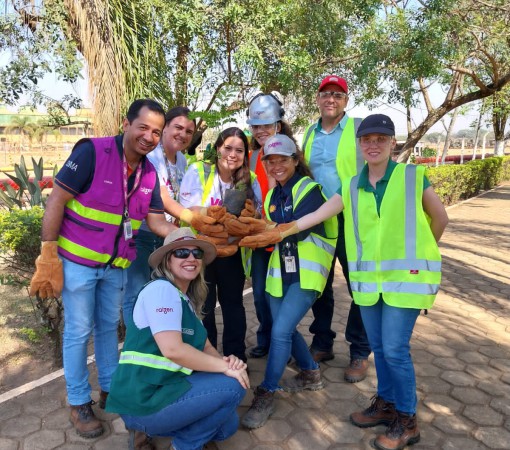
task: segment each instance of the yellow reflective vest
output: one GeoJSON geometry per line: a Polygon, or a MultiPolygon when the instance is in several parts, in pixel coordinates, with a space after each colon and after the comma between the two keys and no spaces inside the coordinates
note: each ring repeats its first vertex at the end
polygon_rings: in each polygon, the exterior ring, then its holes
{"type": "MultiPolygon", "coordinates": [[[[356,138],[356,131],[362,119],[358,118],[348,118],[346,125],[339,141],[336,156],[336,167],[339,179],[343,182],[349,178],[359,173],[365,164],[359,144],[356,138]]],[[[318,123],[314,123],[306,129],[302,146],[307,165],[312,157],[312,146],[318,123]]],[[[318,176],[316,173],[314,177],[318,176]]]]}
{"type": "MultiPolygon", "coordinates": [[[[298,240],[297,249],[299,264],[299,270],[300,288],[317,291],[320,295],[325,287],[335,252],[338,233],[338,226],[337,217],[335,216],[324,222],[324,235],[319,234],[312,231],[303,240],[298,240]]],[[[275,297],[283,297],[280,249],[280,244],[276,244],[275,248],[270,257],[266,282],[266,292],[275,297]]],[[[309,192],[319,184],[307,177],[303,177],[292,187],[293,211],[304,200],[309,192]]],[[[274,189],[270,189],[266,197],[264,206],[266,217],[270,217],[269,208],[274,189]]]]}
{"type": "Polygon", "coordinates": [[[381,204],[379,216],[373,193],[358,187],[359,174],[342,185],[342,196],[344,207],[346,247],[351,287],[355,303],[364,306],[375,305],[381,294],[385,303],[395,307],[426,309],[431,307],[438,291],[441,279],[441,258],[437,244],[429,225],[429,219],[422,207],[423,185],[425,167],[420,166],[397,164],[390,178],[381,204]]]}

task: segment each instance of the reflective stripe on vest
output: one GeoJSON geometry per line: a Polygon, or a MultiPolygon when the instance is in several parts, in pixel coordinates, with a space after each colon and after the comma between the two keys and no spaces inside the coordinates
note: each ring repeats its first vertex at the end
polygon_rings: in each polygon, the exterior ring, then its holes
{"type": "MultiPolygon", "coordinates": [[[[312,232],[304,239],[297,242],[297,246],[299,262],[299,270],[300,288],[314,290],[321,293],[325,286],[330,270],[336,246],[336,239],[338,228],[337,219],[335,215],[324,223],[326,237],[312,232]]],[[[266,290],[271,296],[279,297],[283,296],[282,277],[280,255],[280,244],[276,244],[275,248],[270,258],[266,282],[266,290]]],[[[303,177],[292,187],[293,211],[306,196],[309,191],[318,184],[307,177],[303,177]]],[[[273,190],[268,193],[264,206],[268,218],[269,216],[269,206],[273,190]]]]}
{"type": "MultiPolygon", "coordinates": [[[[96,221],[118,226],[121,222],[123,216],[120,214],[116,214],[102,211],[84,206],[80,202],[73,198],[66,203],[66,207],[73,211],[80,216],[88,218],[96,221]]],[[[131,219],[131,222],[133,230],[137,230],[140,228],[142,221],[134,219],[131,219]]]]}
{"type": "Polygon", "coordinates": [[[164,370],[172,372],[181,372],[187,375],[191,374],[193,370],[179,365],[175,363],[167,358],[160,356],[132,351],[121,352],[119,364],[130,364],[148,367],[154,369],[164,370]]]}
{"type": "Polygon", "coordinates": [[[359,217],[361,209],[360,191],[364,202],[363,209],[365,213],[370,201],[371,208],[376,209],[373,193],[358,189],[359,175],[353,177],[342,193],[345,201],[346,209],[346,219],[351,221],[346,228],[351,234],[346,233],[348,264],[353,294],[356,303],[363,305],[375,304],[381,293],[385,302],[394,306],[427,308],[431,306],[438,291],[441,274],[441,257],[421,205],[424,168],[411,165],[397,165],[391,177],[381,207],[381,216],[391,214],[397,221],[399,216],[404,221],[402,229],[396,221],[395,232],[383,229],[381,220],[375,223],[365,223],[373,217],[359,217]],[[380,251],[380,241],[404,238],[404,244],[400,245],[396,242],[394,247],[404,250],[405,254],[399,253],[397,249],[393,255],[387,248],[384,252],[380,251]],[[401,198],[406,207],[401,215],[392,207],[383,210],[383,204],[391,196],[394,205],[401,198]],[[364,241],[371,247],[369,252],[364,250],[363,243],[364,236],[371,231],[376,232],[378,243],[364,241]],[[373,254],[387,259],[370,260],[368,255],[373,254]],[[423,255],[429,258],[418,258],[418,244],[423,255]],[[371,227],[377,227],[376,231],[367,229],[371,227]],[[398,256],[398,259],[390,256],[398,256]]]}
{"type": "MultiPolygon", "coordinates": [[[[338,145],[336,155],[336,165],[338,176],[342,182],[350,177],[354,176],[360,172],[365,163],[359,143],[358,139],[356,139],[356,133],[362,120],[361,118],[348,118],[346,125],[342,132],[338,145]]],[[[305,159],[308,164],[312,156],[312,152],[313,142],[318,122],[309,126],[305,132],[305,136],[302,147],[304,152],[305,159]]],[[[313,176],[317,177],[318,173],[313,176]]]]}

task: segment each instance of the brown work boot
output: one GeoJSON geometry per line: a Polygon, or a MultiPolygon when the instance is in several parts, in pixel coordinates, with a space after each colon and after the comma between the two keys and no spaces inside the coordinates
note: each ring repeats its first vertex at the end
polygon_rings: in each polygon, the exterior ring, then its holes
{"type": "Polygon", "coordinates": [[[107,398],[109,394],[110,393],[102,390],[101,389],[98,404],[98,405],[101,409],[105,409],[107,398]]]}
{"type": "Polygon", "coordinates": [[[310,390],[315,391],[320,390],[324,388],[324,384],[321,378],[320,368],[313,370],[302,370],[296,375],[288,379],[282,380],[281,385],[284,391],[292,393],[301,391],[306,390],[310,390]]]}
{"type": "Polygon", "coordinates": [[[364,410],[359,412],[355,412],[350,415],[350,422],[361,428],[373,427],[379,425],[379,424],[390,425],[397,415],[394,403],[387,402],[379,396],[376,395],[372,397],[372,402],[370,406],[364,410]]]}
{"type": "Polygon", "coordinates": [[[315,362],[318,363],[328,361],[334,359],[335,356],[332,350],[320,350],[310,346],[309,350],[311,355],[315,362]]]}
{"type": "Polygon", "coordinates": [[[352,383],[360,382],[366,378],[368,367],[368,360],[364,359],[352,359],[349,366],[344,373],[344,379],[349,382],[352,383]]]}
{"type": "Polygon", "coordinates": [[[91,406],[92,402],[80,405],[71,405],[70,421],[73,425],[78,435],[85,438],[94,438],[100,436],[104,431],[102,424],[97,418],[94,413],[91,406]]]}
{"type": "Polygon", "coordinates": [[[249,409],[244,415],[241,420],[242,425],[250,429],[258,428],[263,426],[274,411],[275,408],[274,403],[274,392],[271,392],[261,386],[259,386],[255,389],[252,404],[249,409]]]}
{"type": "Polygon", "coordinates": [[[137,431],[135,430],[129,429],[128,448],[136,450],[155,450],[156,448],[152,442],[152,438],[145,433],[141,431],[137,431]]]}
{"type": "Polygon", "coordinates": [[[400,450],[405,448],[406,446],[416,444],[420,439],[420,434],[417,423],[416,415],[409,415],[398,412],[394,420],[388,427],[385,434],[377,436],[374,442],[375,447],[381,450],[400,450]]]}

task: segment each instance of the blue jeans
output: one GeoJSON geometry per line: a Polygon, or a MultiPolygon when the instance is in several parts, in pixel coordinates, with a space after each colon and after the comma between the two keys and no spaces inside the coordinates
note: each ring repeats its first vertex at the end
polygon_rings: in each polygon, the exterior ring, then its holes
{"type": "Polygon", "coordinates": [[[414,414],[416,410],[417,399],[416,394],[416,382],[414,368],[410,353],[410,341],[415,323],[421,309],[401,308],[390,306],[383,301],[382,296],[374,306],[360,306],[361,313],[370,344],[374,353],[374,357],[378,381],[378,395],[388,402],[394,403],[398,411],[408,414],[414,414]]]}
{"type": "MultiPolygon", "coordinates": [[[[312,347],[318,350],[327,351],[331,350],[336,334],[331,328],[334,309],[333,283],[334,279],[335,258],[334,258],[325,288],[322,294],[313,305],[314,320],[308,329],[314,335],[312,343],[312,347]]],[[[370,345],[366,334],[358,305],[351,301],[350,308],[345,333],[345,338],[350,344],[350,359],[367,359],[371,352],[370,345]]],[[[338,216],[338,237],[335,255],[338,259],[341,265],[344,277],[347,283],[349,294],[352,298],[345,245],[344,224],[344,217],[342,212],[338,216]]]]}
{"type": "Polygon", "coordinates": [[[163,239],[159,237],[150,231],[140,230],[135,239],[137,255],[136,259],[132,263],[127,270],[127,284],[122,306],[123,316],[124,323],[127,325],[132,320],[133,310],[138,294],[143,286],[150,280],[151,269],[148,263],[148,259],[151,253],[163,245],[163,239]]]}
{"type": "Polygon", "coordinates": [[[289,286],[283,286],[283,297],[274,297],[268,294],[273,321],[271,336],[271,341],[264,379],[261,385],[268,390],[273,392],[279,389],[279,382],[283,374],[290,355],[294,357],[298,366],[302,370],[312,370],[320,367],[312,358],[305,340],[296,328],[299,323],[313,304],[317,296],[317,291],[300,289],[300,283],[294,283],[289,286]]]}
{"type": "Polygon", "coordinates": [[[121,415],[128,429],[142,430],[150,436],[173,436],[173,444],[176,450],[200,450],[208,441],[219,441],[227,439],[237,431],[239,420],[236,410],[245,395],[246,391],[237,380],[222,374],[201,372],[195,372],[186,379],[192,384],[191,388],[176,401],[156,413],[145,416],[139,416],[121,415]]]}
{"type": "Polygon", "coordinates": [[[89,374],[87,366],[87,347],[91,333],[94,332],[94,347],[98,373],[98,381],[102,390],[109,391],[111,378],[118,364],[118,346],[117,329],[120,317],[120,309],[126,282],[126,271],[121,269],[109,267],[93,268],[74,263],[63,257],[64,285],[62,293],[64,309],[63,361],[69,405],[80,405],[90,401],[91,386],[88,381],[89,374]]]}
{"type": "Polygon", "coordinates": [[[251,272],[253,292],[254,304],[257,318],[259,322],[259,326],[257,330],[257,346],[269,348],[271,337],[272,318],[269,304],[269,300],[265,291],[268,266],[271,253],[262,248],[253,251],[251,258],[251,272]]]}

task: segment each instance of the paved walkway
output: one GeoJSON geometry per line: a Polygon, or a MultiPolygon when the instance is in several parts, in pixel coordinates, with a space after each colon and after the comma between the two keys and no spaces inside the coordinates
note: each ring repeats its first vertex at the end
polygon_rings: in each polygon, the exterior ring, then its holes
{"type": "MultiPolygon", "coordinates": [[[[422,440],[414,449],[510,449],[510,185],[506,185],[470,201],[449,209],[450,223],[441,243],[444,260],[444,282],[435,306],[427,316],[420,315],[412,340],[412,352],[416,367],[419,403],[418,414],[422,440]]],[[[383,427],[363,430],[352,426],[347,419],[350,413],[366,406],[375,391],[376,376],[372,363],[367,380],[357,384],[343,382],[343,370],[348,363],[348,350],[343,338],[349,300],[341,274],[337,267],[335,328],[338,332],[335,350],[337,357],[321,367],[328,384],[323,391],[298,394],[278,394],[276,413],[264,427],[251,432],[242,429],[229,441],[207,445],[208,449],[233,450],[274,450],[369,449],[375,432],[383,432],[383,427]]],[[[61,377],[22,395],[0,404],[0,450],[64,449],[71,450],[114,450],[127,448],[127,435],[119,417],[99,410],[98,414],[105,422],[106,434],[94,440],[82,439],[70,428],[65,400],[64,382],[61,377]]],[[[250,293],[245,299],[248,316],[248,344],[253,345],[257,324],[250,293]]],[[[265,360],[249,360],[253,387],[262,380],[265,360]]],[[[307,316],[300,327],[306,338],[311,339],[307,329],[312,317],[307,316]]],[[[250,391],[243,402],[240,413],[246,410],[252,398],[250,391]]],[[[158,449],[168,448],[168,439],[158,439],[158,449]]]]}

